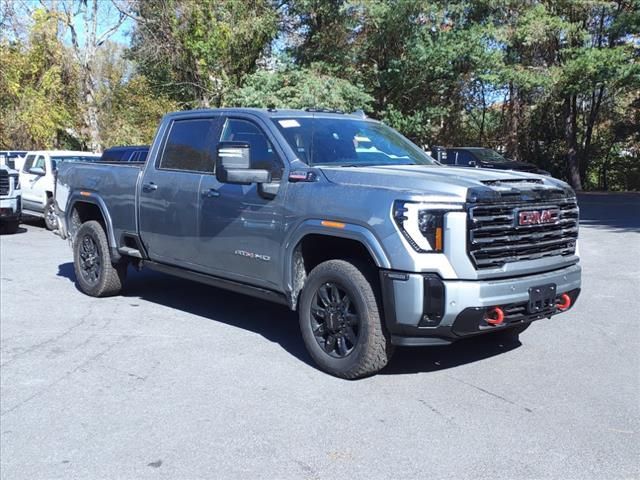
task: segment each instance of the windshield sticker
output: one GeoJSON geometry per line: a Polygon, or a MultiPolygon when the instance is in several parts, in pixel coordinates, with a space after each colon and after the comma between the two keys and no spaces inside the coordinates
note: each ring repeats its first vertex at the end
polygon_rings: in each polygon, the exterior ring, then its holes
{"type": "Polygon", "coordinates": [[[278,123],[284,128],[300,127],[300,125],[298,121],[294,119],[288,119],[284,120],[279,120],[278,123]]]}

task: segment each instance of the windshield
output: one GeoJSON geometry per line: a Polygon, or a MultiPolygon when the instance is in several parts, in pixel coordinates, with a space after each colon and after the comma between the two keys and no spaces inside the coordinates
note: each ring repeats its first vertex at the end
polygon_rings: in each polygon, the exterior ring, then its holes
{"type": "Polygon", "coordinates": [[[478,149],[473,151],[473,153],[480,161],[489,162],[508,162],[508,160],[497,152],[493,150],[489,149],[478,149]]]}
{"type": "Polygon", "coordinates": [[[65,161],[79,161],[92,162],[100,160],[100,156],[70,156],[51,156],[51,163],[53,170],[57,170],[58,163],[65,161]]]}
{"type": "Polygon", "coordinates": [[[392,129],[380,123],[349,118],[341,119],[317,117],[313,118],[277,118],[272,120],[300,159],[309,165],[369,166],[376,165],[433,165],[437,163],[422,150],[392,129]]]}

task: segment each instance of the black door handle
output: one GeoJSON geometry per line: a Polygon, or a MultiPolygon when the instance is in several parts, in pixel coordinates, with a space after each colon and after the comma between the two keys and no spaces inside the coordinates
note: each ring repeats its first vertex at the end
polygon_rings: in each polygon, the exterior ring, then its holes
{"type": "Polygon", "coordinates": [[[220,196],[220,193],[216,190],[212,188],[210,189],[204,190],[200,193],[205,197],[210,198],[215,198],[220,196]]]}
{"type": "Polygon", "coordinates": [[[150,192],[154,191],[158,189],[158,186],[152,182],[145,184],[142,185],[142,190],[145,192],[150,192]]]}

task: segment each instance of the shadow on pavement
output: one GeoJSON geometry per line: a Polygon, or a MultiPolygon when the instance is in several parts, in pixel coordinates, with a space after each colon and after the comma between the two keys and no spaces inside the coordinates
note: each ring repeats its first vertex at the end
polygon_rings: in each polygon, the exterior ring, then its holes
{"type": "MultiPolygon", "coordinates": [[[[149,270],[138,272],[130,268],[122,296],[132,299],[137,298],[176,309],[178,314],[184,312],[257,333],[269,341],[277,343],[290,354],[309,365],[314,365],[304,346],[299,329],[297,314],[283,306],[149,270]]],[[[406,348],[399,348],[387,368],[380,373],[385,374],[399,374],[428,372],[451,368],[501,354],[518,347],[521,343],[501,344],[494,338],[481,337],[462,341],[446,347],[406,348]]],[[[70,262],[59,265],[58,276],[63,277],[75,282],[74,266],[70,262]]]]}
{"type": "Polygon", "coordinates": [[[582,193],[578,195],[578,202],[580,209],[580,222],[581,226],[586,226],[605,229],[626,231],[633,232],[640,232],[640,194],[636,193],[582,193]]]}

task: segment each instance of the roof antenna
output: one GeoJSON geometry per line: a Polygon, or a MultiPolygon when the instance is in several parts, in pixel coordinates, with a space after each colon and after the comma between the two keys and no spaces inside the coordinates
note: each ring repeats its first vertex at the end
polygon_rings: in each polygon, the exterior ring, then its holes
{"type": "Polygon", "coordinates": [[[362,119],[366,119],[367,117],[365,113],[362,109],[357,109],[351,114],[359,117],[362,119]]]}

